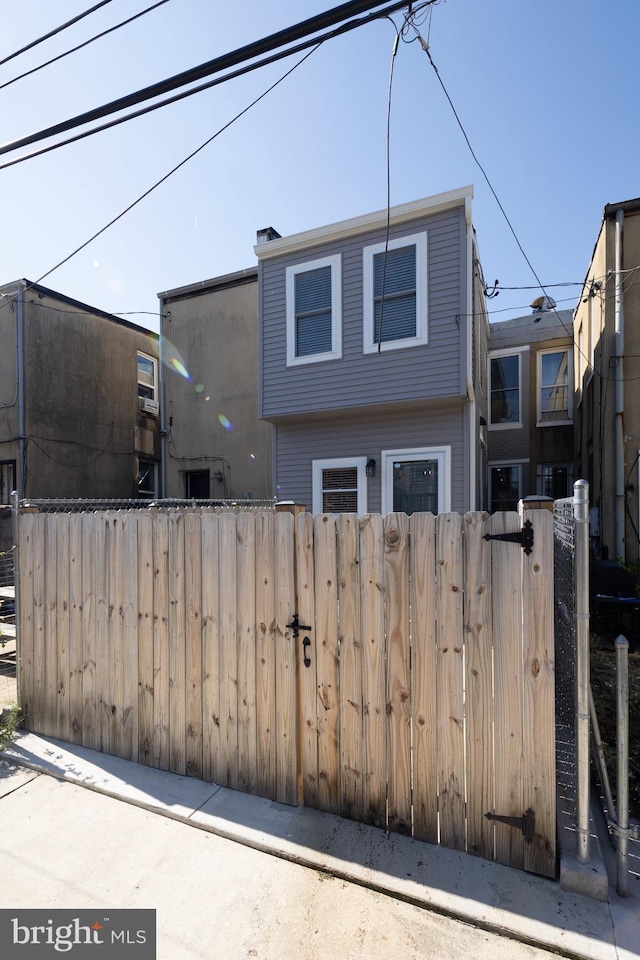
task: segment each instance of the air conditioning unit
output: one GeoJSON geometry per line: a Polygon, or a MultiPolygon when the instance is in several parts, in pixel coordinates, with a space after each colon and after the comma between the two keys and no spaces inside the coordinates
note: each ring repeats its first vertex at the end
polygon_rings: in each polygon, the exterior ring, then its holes
{"type": "Polygon", "coordinates": [[[139,410],[146,413],[157,415],[159,411],[159,401],[148,398],[138,398],[139,410]]]}

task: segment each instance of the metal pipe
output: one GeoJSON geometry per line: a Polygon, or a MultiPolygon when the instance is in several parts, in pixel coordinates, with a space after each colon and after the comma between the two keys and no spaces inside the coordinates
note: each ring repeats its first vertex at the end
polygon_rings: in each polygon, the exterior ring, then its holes
{"type": "Polygon", "coordinates": [[[576,792],[576,835],[577,857],[581,862],[589,861],[589,746],[590,724],[589,699],[590,685],[589,612],[589,486],[587,481],[579,480],[574,485],[573,505],[575,530],[575,575],[576,659],[575,669],[576,689],[576,792]]]}
{"type": "Polygon", "coordinates": [[[11,491],[11,501],[13,528],[13,549],[14,583],[15,596],[14,601],[14,609],[16,629],[16,664],[17,698],[18,703],[22,708],[21,681],[21,660],[20,627],[20,579],[19,574],[20,570],[19,563],[19,495],[17,491],[11,491]]]}
{"type": "Polygon", "coordinates": [[[164,321],[165,321],[164,300],[160,296],[159,317],[159,388],[160,410],[160,436],[161,450],[160,473],[160,499],[166,498],[167,444],[166,418],[165,407],[166,400],[165,395],[164,356],[164,344],[165,340],[164,321]]]}
{"type": "Polygon", "coordinates": [[[20,281],[18,286],[17,305],[17,386],[18,418],[18,440],[19,460],[17,484],[19,496],[23,498],[26,494],[26,455],[25,410],[24,371],[25,367],[24,360],[24,295],[25,285],[24,281],[20,281]]]}
{"type": "Polygon", "coordinates": [[[629,808],[629,708],[628,663],[629,644],[624,636],[619,636],[616,640],[617,731],[617,795],[618,815],[616,828],[617,866],[617,891],[620,896],[627,896],[629,879],[628,866],[629,808]]]}
{"type": "Polygon", "coordinates": [[[609,821],[615,821],[616,815],[615,805],[611,788],[601,735],[595,704],[592,691],[590,686],[589,695],[589,701],[591,720],[591,725],[593,732],[596,753],[601,781],[604,792],[609,821]]]}
{"type": "Polygon", "coordinates": [[[622,276],[622,237],[624,212],[619,208],[616,213],[615,228],[615,282],[614,305],[615,356],[616,360],[615,373],[615,538],[616,559],[625,562],[625,500],[624,477],[624,330],[622,276]]]}

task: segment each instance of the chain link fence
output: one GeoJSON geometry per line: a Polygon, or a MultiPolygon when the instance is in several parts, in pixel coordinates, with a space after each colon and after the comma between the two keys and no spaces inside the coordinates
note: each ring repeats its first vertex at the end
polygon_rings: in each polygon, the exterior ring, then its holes
{"type": "Polygon", "coordinates": [[[217,512],[232,512],[236,513],[246,511],[260,512],[275,510],[277,499],[265,499],[150,499],[140,498],[127,500],[119,499],[24,499],[19,502],[19,511],[34,510],[45,513],[68,512],[79,513],[109,511],[122,511],[155,509],[176,510],[213,510],[217,512]]]}
{"type": "Polygon", "coordinates": [[[558,723],[563,726],[572,738],[575,734],[575,702],[576,694],[575,673],[576,651],[576,629],[575,612],[576,596],[575,573],[575,526],[573,497],[554,502],[554,607],[556,686],[556,715],[558,723]]]}

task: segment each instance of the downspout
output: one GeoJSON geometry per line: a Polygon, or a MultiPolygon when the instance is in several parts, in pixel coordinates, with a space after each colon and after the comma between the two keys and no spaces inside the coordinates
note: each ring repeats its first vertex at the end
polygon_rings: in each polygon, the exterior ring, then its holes
{"type": "Polygon", "coordinates": [[[614,317],[616,370],[615,377],[615,429],[614,433],[615,451],[615,537],[616,559],[625,561],[625,500],[624,477],[624,328],[622,278],[622,247],[624,211],[619,208],[616,212],[615,229],[615,284],[614,317]]]}
{"type": "Polygon", "coordinates": [[[465,196],[466,251],[467,261],[466,320],[466,390],[468,401],[469,460],[469,488],[468,511],[475,511],[477,504],[477,469],[476,446],[477,441],[476,420],[476,402],[473,377],[473,361],[474,299],[473,295],[474,287],[473,230],[471,208],[471,196],[465,196]]]}
{"type": "Polygon", "coordinates": [[[24,383],[24,312],[23,308],[24,302],[23,298],[26,285],[23,281],[19,281],[18,289],[16,321],[17,329],[17,387],[18,421],[19,466],[18,489],[19,498],[23,499],[26,494],[25,484],[26,468],[26,443],[24,394],[25,396],[24,383]]]}
{"type": "Polygon", "coordinates": [[[165,338],[164,333],[164,300],[160,297],[159,322],[159,329],[160,333],[159,342],[159,385],[160,407],[160,428],[161,450],[160,477],[160,499],[166,499],[166,464],[167,442],[165,402],[164,349],[165,338]]]}

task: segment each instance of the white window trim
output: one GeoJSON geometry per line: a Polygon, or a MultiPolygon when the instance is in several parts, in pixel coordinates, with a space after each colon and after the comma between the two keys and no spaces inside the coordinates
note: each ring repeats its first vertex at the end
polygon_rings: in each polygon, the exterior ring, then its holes
{"type": "Polygon", "coordinates": [[[573,403],[572,386],[574,382],[573,377],[572,351],[570,346],[558,346],[560,347],[542,349],[537,351],[536,399],[537,419],[536,426],[542,428],[573,425],[573,403]],[[542,356],[550,354],[559,353],[564,351],[567,355],[567,394],[568,418],[563,420],[542,420],[541,413],[542,367],[542,356]]]}
{"type": "MultiPolygon", "coordinates": [[[[138,350],[136,356],[136,366],[138,361],[138,357],[143,358],[151,362],[153,366],[153,397],[149,399],[158,400],[158,363],[157,359],[147,354],[142,351],[138,350]]],[[[148,384],[146,384],[137,377],[137,384],[142,386],[148,389],[148,384]]]]}
{"type": "Polygon", "coordinates": [[[436,446],[430,447],[381,451],[382,476],[381,497],[383,515],[393,512],[393,461],[404,461],[413,462],[426,459],[436,459],[439,465],[438,478],[438,513],[451,512],[451,446],[436,446]]]}
{"type": "Polygon", "coordinates": [[[499,430],[522,429],[523,425],[522,415],[523,413],[523,400],[522,381],[523,353],[529,350],[529,346],[514,348],[508,348],[492,351],[488,354],[487,368],[488,398],[488,415],[489,419],[488,430],[499,430]],[[509,356],[518,356],[518,378],[519,408],[520,418],[517,422],[501,423],[492,423],[491,416],[492,384],[491,379],[491,360],[509,356]]]}
{"type": "Polygon", "coordinates": [[[312,460],[312,514],[324,514],[322,496],[322,471],[326,469],[357,468],[357,514],[361,515],[367,513],[366,457],[347,457],[345,458],[335,458],[312,460]]]}
{"type": "Polygon", "coordinates": [[[286,363],[288,367],[338,359],[342,358],[342,296],[341,255],[338,254],[286,267],[286,363]],[[314,354],[300,357],[296,356],[295,293],[295,278],[299,274],[322,268],[327,266],[331,267],[331,306],[332,340],[331,350],[320,354],[314,354]]]}
{"type": "Polygon", "coordinates": [[[428,244],[426,231],[390,240],[387,246],[385,242],[363,247],[363,353],[369,354],[424,345],[428,343],[428,273],[427,262],[428,244]],[[416,251],[416,337],[379,343],[374,341],[374,256],[385,251],[415,245],[416,251]]]}
{"type": "Polygon", "coordinates": [[[518,471],[518,493],[517,504],[522,498],[522,465],[531,462],[527,459],[525,460],[491,461],[488,465],[488,494],[489,510],[492,510],[493,496],[493,489],[492,472],[495,467],[497,469],[507,467],[517,467],[518,471]]]}

